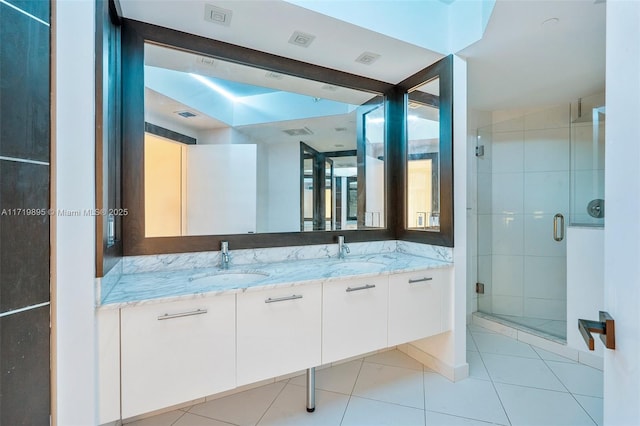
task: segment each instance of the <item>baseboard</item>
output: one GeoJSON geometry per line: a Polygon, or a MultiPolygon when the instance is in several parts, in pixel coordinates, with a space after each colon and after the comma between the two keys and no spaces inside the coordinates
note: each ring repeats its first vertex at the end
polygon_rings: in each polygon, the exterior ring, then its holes
{"type": "Polygon", "coordinates": [[[469,365],[466,363],[456,366],[451,365],[425,352],[409,343],[405,345],[399,345],[397,349],[421,363],[428,368],[454,382],[467,378],[469,375],[469,365]]]}

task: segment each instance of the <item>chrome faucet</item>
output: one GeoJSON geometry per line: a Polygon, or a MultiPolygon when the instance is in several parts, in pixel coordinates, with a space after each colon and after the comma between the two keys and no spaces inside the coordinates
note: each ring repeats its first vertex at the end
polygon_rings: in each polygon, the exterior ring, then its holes
{"type": "Polygon", "coordinates": [[[344,236],[338,236],[338,258],[340,259],[344,259],[345,257],[345,253],[350,253],[350,249],[349,248],[344,242],[344,236]]]}
{"type": "Polygon", "coordinates": [[[229,268],[230,259],[229,252],[229,248],[228,241],[222,241],[221,244],[221,251],[220,268],[225,270],[229,268]]]}

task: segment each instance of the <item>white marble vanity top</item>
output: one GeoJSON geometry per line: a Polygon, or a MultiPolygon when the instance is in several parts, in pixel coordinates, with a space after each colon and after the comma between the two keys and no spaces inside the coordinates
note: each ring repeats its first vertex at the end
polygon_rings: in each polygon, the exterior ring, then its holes
{"type": "Polygon", "coordinates": [[[442,268],[452,266],[451,262],[394,251],[381,253],[352,256],[348,255],[343,261],[335,257],[327,258],[282,261],[269,263],[231,264],[228,270],[222,270],[218,267],[203,268],[123,274],[102,296],[99,304],[101,309],[113,309],[144,304],[266,289],[312,282],[323,282],[351,277],[369,277],[406,272],[431,268],[442,268]],[[221,274],[230,274],[219,280],[221,274]],[[214,276],[218,278],[209,279],[214,276]]]}

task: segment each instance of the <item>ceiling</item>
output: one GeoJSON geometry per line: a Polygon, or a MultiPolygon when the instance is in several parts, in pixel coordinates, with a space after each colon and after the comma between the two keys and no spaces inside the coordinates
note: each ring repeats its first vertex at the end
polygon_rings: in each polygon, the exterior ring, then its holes
{"type": "Polygon", "coordinates": [[[471,108],[488,111],[516,108],[528,108],[558,104],[603,91],[605,80],[605,1],[595,0],[498,0],[482,39],[458,53],[468,60],[468,101],[471,108]]]}
{"type": "MultiPolygon", "coordinates": [[[[497,0],[483,38],[457,53],[468,60],[469,107],[488,111],[512,108],[528,108],[566,102],[604,89],[605,5],[602,0],[497,0]],[[549,18],[558,18],[556,24],[542,25],[549,18]]],[[[282,1],[262,0],[233,1],[121,0],[123,16],[295,59],[391,83],[397,83],[441,58],[442,54],[282,1]],[[230,25],[226,26],[205,21],[203,17],[206,2],[232,11],[230,25]],[[316,36],[307,48],[292,44],[289,40],[295,30],[316,36]],[[381,55],[372,64],[366,65],[355,61],[364,51],[381,55]]],[[[427,27],[415,31],[430,31],[427,27]]]]}
{"type": "Polygon", "coordinates": [[[343,71],[390,83],[397,83],[441,58],[442,54],[330,17],[284,1],[276,0],[188,0],[120,0],[124,17],[154,24],[238,45],[297,60],[343,71]],[[205,21],[204,16],[206,3],[232,12],[229,26],[205,21]],[[316,36],[307,48],[288,42],[295,31],[316,36]],[[354,61],[365,52],[381,55],[372,64],[368,65],[354,61]]]}

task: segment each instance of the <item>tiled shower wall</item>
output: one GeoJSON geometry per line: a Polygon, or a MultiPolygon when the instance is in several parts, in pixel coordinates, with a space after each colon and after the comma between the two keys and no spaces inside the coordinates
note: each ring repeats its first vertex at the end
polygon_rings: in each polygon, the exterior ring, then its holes
{"type": "Polygon", "coordinates": [[[556,242],[553,238],[553,217],[560,212],[568,221],[569,213],[570,114],[569,103],[502,121],[479,130],[478,144],[484,145],[484,156],[478,158],[477,168],[478,224],[478,280],[485,284],[485,294],[478,297],[478,310],[488,313],[548,320],[566,320],[566,241],[556,242]]]}
{"type": "Polygon", "coordinates": [[[0,4],[0,425],[36,425],[49,424],[50,403],[49,356],[50,316],[49,255],[49,217],[47,211],[49,206],[50,98],[50,85],[49,81],[50,53],[49,1],[31,1],[3,0],[0,4]]]}

